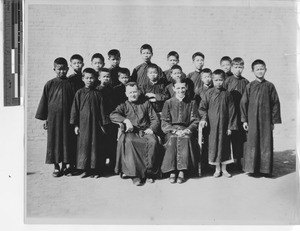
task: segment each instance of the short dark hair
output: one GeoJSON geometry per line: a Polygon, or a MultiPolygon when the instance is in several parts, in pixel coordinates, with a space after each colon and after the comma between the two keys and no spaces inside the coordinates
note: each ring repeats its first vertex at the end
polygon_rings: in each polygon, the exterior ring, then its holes
{"type": "Polygon", "coordinates": [[[100,72],[109,72],[110,74],[110,70],[107,68],[103,68],[98,72],[102,73],[100,72]]]}
{"type": "Polygon", "coordinates": [[[232,59],[228,56],[223,56],[220,61],[220,65],[223,61],[228,61],[228,62],[232,63],[232,59]]]}
{"type": "Polygon", "coordinates": [[[150,50],[150,51],[153,55],[153,50],[151,46],[152,45],[147,44],[143,44],[140,49],[140,53],[142,53],[142,50],[146,50],[146,49],[150,50]]]}
{"type": "Polygon", "coordinates": [[[193,62],[194,60],[197,56],[201,56],[204,60],[205,58],[204,54],[200,52],[197,52],[193,54],[192,57],[193,62]]]}
{"type": "Polygon", "coordinates": [[[182,73],[182,70],[181,66],[180,66],[176,64],[177,65],[173,65],[171,68],[171,71],[176,70],[174,69],[178,69],[181,70],[182,73]]]}
{"type": "Polygon", "coordinates": [[[150,63],[149,65],[148,63],[147,70],[147,71],[152,68],[152,69],[156,69],[158,72],[158,66],[156,64],[150,63]]]}
{"type": "Polygon", "coordinates": [[[125,68],[120,68],[118,71],[118,76],[121,74],[127,74],[130,78],[130,73],[129,69],[125,68]]]}
{"type": "Polygon", "coordinates": [[[121,56],[120,51],[116,49],[112,49],[108,52],[108,56],[109,58],[113,56],[116,57],[120,58],[121,56]]]}
{"type": "Polygon", "coordinates": [[[174,87],[176,83],[185,83],[185,84],[188,89],[188,80],[185,78],[181,79],[180,78],[178,82],[174,81],[172,81],[172,83],[173,87],[174,87]]]}
{"type": "Polygon", "coordinates": [[[218,75],[222,76],[223,79],[225,79],[225,75],[226,75],[224,71],[220,69],[216,69],[213,73],[213,75],[218,75]]]}
{"type": "Polygon", "coordinates": [[[83,75],[84,77],[85,73],[89,73],[92,74],[96,79],[98,75],[98,74],[93,68],[85,68],[83,71],[83,75]]]}
{"type": "Polygon", "coordinates": [[[179,60],[179,54],[175,51],[170,51],[167,56],[167,59],[170,59],[168,58],[172,56],[176,57],[177,60],[179,60]]]}
{"type": "Polygon", "coordinates": [[[130,86],[131,87],[136,86],[139,91],[139,89],[138,84],[135,82],[130,82],[126,83],[125,87],[130,86]]]}
{"type": "Polygon", "coordinates": [[[201,71],[200,75],[202,76],[203,73],[207,73],[212,74],[212,73],[211,69],[207,68],[205,68],[201,71]]]}
{"type": "Polygon", "coordinates": [[[66,59],[62,57],[59,57],[55,59],[54,62],[54,66],[57,65],[63,65],[67,67],[68,67],[68,63],[66,59]]]}
{"type": "Polygon", "coordinates": [[[96,53],[92,56],[91,61],[96,58],[99,58],[104,64],[105,62],[105,60],[102,54],[98,53],[96,53]]]}
{"type": "Polygon", "coordinates": [[[234,65],[240,65],[244,66],[244,60],[243,59],[239,57],[235,57],[232,61],[231,65],[233,66],[234,65]]]}
{"type": "Polygon", "coordinates": [[[73,59],[81,60],[79,61],[83,62],[83,57],[82,56],[78,54],[75,54],[71,56],[70,61],[75,60],[73,59]]]}
{"type": "Polygon", "coordinates": [[[260,59],[256,59],[251,65],[252,70],[254,70],[254,66],[260,64],[264,66],[265,68],[266,66],[266,65],[264,61],[260,59]]]}

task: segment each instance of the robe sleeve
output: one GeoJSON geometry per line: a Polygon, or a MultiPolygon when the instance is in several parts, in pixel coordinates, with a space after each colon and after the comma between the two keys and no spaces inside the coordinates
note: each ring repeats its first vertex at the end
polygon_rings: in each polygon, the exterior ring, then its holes
{"type": "Polygon", "coordinates": [[[161,127],[162,131],[166,134],[171,132],[172,133],[176,132],[176,129],[172,126],[171,121],[170,104],[169,100],[168,102],[167,100],[164,105],[162,110],[161,121],[161,127]]]}
{"type": "Polygon", "coordinates": [[[152,103],[147,102],[148,115],[150,120],[150,128],[154,133],[158,133],[159,131],[160,126],[160,122],[156,113],[151,104],[152,103]]]}
{"type": "Polygon", "coordinates": [[[79,98],[80,98],[78,90],[75,95],[71,109],[70,118],[70,124],[77,125],[79,125],[79,119],[80,105],[79,98]]]}
{"type": "Polygon", "coordinates": [[[39,105],[36,113],[35,118],[41,120],[47,120],[48,114],[48,106],[49,88],[49,81],[44,87],[41,99],[39,103],[39,105]]]}
{"type": "Polygon", "coordinates": [[[137,81],[137,70],[138,69],[134,68],[131,76],[130,81],[135,82],[137,81]]]}
{"type": "Polygon", "coordinates": [[[209,101],[208,94],[204,94],[202,99],[201,100],[198,111],[201,119],[201,121],[204,121],[208,122],[208,117],[209,101]]]}
{"type": "Polygon", "coordinates": [[[272,124],[279,124],[281,123],[281,119],[280,104],[279,98],[275,87],[276,86],[272,85],[271,92],[271,106],[272,120],[272,124]]]}
{"type": "Polygon", "coordinates": [[[192,107],[190,119],[190,124],[187,129],[188,129],[192,132],[195,132],[197,130],[199,122],[199,115],[196,101],[192,101],[192,107]]]}
{"type": "Polygon", "coordinates": [[[125,114],[125,107],[126,107],[125,103],[118,105],[115,110],[111,112],[110,117],[111,121],[114,123],[124,123],[122,122],[126,119],[125,114]]]}
{"type": "Polygon", "coordinates": [[[229,117],[228,130],[238,130],[238,129],[237,112],[235,106],[233,97],[228,91],[228,107],[229,117]]]}
{"type": "Polygon", "coordinates": [[[248,109],[249,101],[250,85],[252,83],[249,83],[246,87],[246,89],[243,94],[240,102],[240,106],[241,120],[242,123],[247,122],[248,122],[248,109]]]}

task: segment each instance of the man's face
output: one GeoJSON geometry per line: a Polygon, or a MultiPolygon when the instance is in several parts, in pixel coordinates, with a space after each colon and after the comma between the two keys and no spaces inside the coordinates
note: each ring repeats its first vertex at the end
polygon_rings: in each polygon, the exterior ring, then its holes
{"type": "Polygon", "coordinates": [[[126,86],[126,91],[125,93],[127,97],[129,102],[133,102],[137,101],[140,94],[139,90],[138,90],[137,86],[126,86]]]}

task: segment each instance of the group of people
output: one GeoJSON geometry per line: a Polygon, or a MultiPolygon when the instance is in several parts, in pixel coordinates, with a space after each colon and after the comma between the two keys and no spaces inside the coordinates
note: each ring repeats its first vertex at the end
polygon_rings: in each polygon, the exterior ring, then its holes
{"type": "Polygon", "coordinates": [[[121,178],[132,178],[134,184],[140,186],[146,182],[153,183],[155,179],[163,174],[167,174],[170,183],[184,183],[190,173],[199,171],[199,165],[204,169],[208,166],[215,166],[214,177],[232,177],[225,167],[236,160],[235,165],[249,174],[272,174],[273,154],[273,135],[274,124],[281,123],[279,99],[274,85],[264,78],[267,69],[264,61],[257,59],[251,65],[256,80],[250,82],[242,76],[244,61],[239,57],[232,59],[225,55],[220,61],[220,69],[213,71],[204,67],[205,56],[200,52],[193,53],[192,59],[196,70],[186,75],[179,65],[179,54],[174,51],[169,52],[167,59],[171,69],[164,71],[150,60],[154,52],[148,43],[139,48],[143,63],[133,69],[131,76],[129,69],[120,67],[121,56],[118,49],[108,51],[109,68],[105,68],[105,58],[98,52],[91,57],[91,68],[83,68],[84,64],[82,56],[75,54],[70,58],[70,65],[74,73],[66,77],[69,69],[67,60],[61,57],[54,60],[55,77],[46,83],[36,114],[36,118],[45,121],[44,127],[47,131],[47,145],[46,164],[54,164],[53,176],[58,177],[63,175],[72,176],[76,171],[81,170],[81,177],[93,177],[98,178],[107,171],[120,174],[121,178]]]}

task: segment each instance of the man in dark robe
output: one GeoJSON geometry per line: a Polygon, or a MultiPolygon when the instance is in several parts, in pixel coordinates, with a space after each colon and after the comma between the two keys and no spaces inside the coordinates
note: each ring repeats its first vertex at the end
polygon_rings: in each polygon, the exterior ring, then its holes
{"type": "Polygon", "coordinates": [[[103,124],[105,123],[105,117],[103,113],[103,99],[100,92],[95,89],[95,85],[97,73],[93,68],[86,68],[83,73],[83,80],[85,84],[84,88],[79,89],[76,93],[72,107],[71,113],[70,122],[75,128],[75,133],[78,137],[77,148],[77,153],[76,168],[84,171],[82,178],[90,176],[92,177],[99,178],[102,173],[103,175],[103,170],[105,163],[105,153],[103,152],[104,142],[103,140],[104,134],[103,124]]]}
{"type": "Polygon", "coordinates": [[[197,169],[199,161],[200,153],[199,147],[196,138],[196,132],[199,122],[198,107],[195,101],[186,96],[187,86],[185,80],[174,83],[175,97],[172,98],[166,101],[164,105],[161,118],[162,122],[162,130],[166,136],[165,138],[166,142],[164,145],[165,149],[165,155],[162,164],[161,169],[163,173],[170,173],[169,179],[170,183],[182,183],[186,181],[186,172],[197,169]]]}
{"type": "Polygon", "coordinates": [[[125,132],[123,132],[119,138],[117,148],[117,153],[115,171],[118,175],[120,173],[133,178],[133,183],[138,186],[143,185],[145,178],[151,183],[155,181],[153,179],[158,172],[159,168],[157,160],[157,155],[159,155],[159,146],[158,139],[156,135],[160,126],[160,122],[150,102],[146,101],[142,101],[139,97],[140,93],[136,83],[130,82],[126,86],[126,93],[128,100],[124,103],[120,105],[111,113],[110,117],[112,122],[121,124],[125,124],[126,128],[125,132]]]}
{"type": "Polygon", "coordinates": [[[279,98],[274,85],[270,82],[264,79],[264,76],[267,69],[265,63],[261,60],[255,60],[252,65],[252,69],[257,79],[248,84],[242,97],[240,105],[241,111],[241,119],[244,129],[248,131],[247,140],[245,144],[244,165],[244,171],[250,173],[261,173],[270,175],[271,177],[273,165],[273,134],[274,124],[281,124],[280,105],[279,98]]]}
{"type": "Polygon", "coordinates": [[[42,120],[45,120],[44,129],[47,129],[47,141],[46,164],[54,164],[54,169],[53,176],[58,177],[64,174],[68,175],[70,173],[71,165],[73,165],[75,161],[75,146],[74,148],[75,135],[73,131],[73,127],[69,124],[70,118],[70,113],[75,91],[72,84],[66,76],[68,69],[68,65],[66,59],[59,57],[54,62],[54,70],[56,73],[56,77],[50,80],[45,84],[42,96],[36,113],[35,118],[42,120]],[[63,163],[60,168],[59,163],[63,163]]]}

